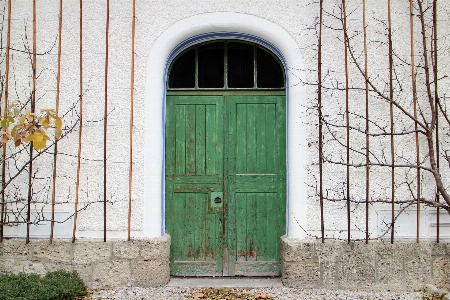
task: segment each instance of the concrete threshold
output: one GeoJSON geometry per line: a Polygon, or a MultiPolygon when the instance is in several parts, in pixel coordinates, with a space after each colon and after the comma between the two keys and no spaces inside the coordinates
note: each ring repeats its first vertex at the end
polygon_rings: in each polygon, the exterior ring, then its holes
{"type": "Polygon", "coordinates": [[[261,278],[227,277],[214,277],[216,278],[208,277],[171,277],[170,282],[166,285],[169,287],[200,287],[223,288],[227,287],[230,288],[251,288],[274,287],[283,287],[283,285],[280,278],[261,278]]]}

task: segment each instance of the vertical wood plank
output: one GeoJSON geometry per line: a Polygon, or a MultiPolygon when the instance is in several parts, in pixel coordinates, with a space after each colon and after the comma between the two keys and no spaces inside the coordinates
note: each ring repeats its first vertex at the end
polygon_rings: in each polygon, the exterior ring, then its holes
{"type": "Polygon", "coordinates": [[[236,119],[232,123],[236,124],[236,139],[233,144],[230,144],[231,147],[235,146],[236,152],[236,156],[232,158],[234,158],[236,162],[236,168],[235,172],[244,174],[249,172],[247,165],[247,150],[248,146],[247,143],[248,139],[247,124],[247,106],[244,104],[238,104],[237,102],[236,106],[236,119]]]}
{"type": "MultiPolygon", "coordinates": [[[[230,212],[236,212],[240,194],[236,193],[234,188],[236,179],[234,175],[239,172],[238,162],[236,159],[238,151],[242,151],[237,141],[239,131],[237,122],[241,119],[239,115],[241,114],[237,105],[230,96],[224,96],[225,105],[224,122],[225,133],[223,138],[224,142],[223,154],[224,156],[224,162],[223,166],[224,172],[224,190],[225,194],[224,213],[224,230],[225,252],[223,271],[223,275],[234,276],[234,271],[236,258],[240,256],[239,251],[244,248],[238,245],[238,235],[237,218],[236,214],[230,212]]],[[[243,250],[244,255],[245,260],[245,250],[243,250]]]]}
{"type": "MultiPolygon", "coordinates": [[[[256,199],[256,224],[257,228],[256,233],[256,245],[257,249],[256,258],[258,260],[264,260],[267,255],[267,248],[269,248],[273,245],[269,245],[267,240],[269,227],[271,222],[277,217],[272,215],[268,215],[268,208],[269,203],[267,201],[269,193],[255,193],[256,199]]],[[[276,230],[273,227],[272,230],[276,230]]]]}
{"type": "Polygon", "coordinates": [[[217,159],[221,159],[217,157],[216,145],[217,141],[216,131],[216,105],[206,105],[205,112],[206,116],[205,117],[206,126],[205,139],[206,148],[205,153],[205,162],[206,166],[205,170],[205,174],[216,174],[217,169],[216,168],[217,159]]]}
{"type": "Polygon", "coordinates": [[[185,105],[178,105],[174,104],[176,112],[174,123],[176,124],[175,135],[170,137],[170,138],[175,140],[175,149],[176,157],[174,163],[175,174],[186,174],[186,118],[185,105]]]}
{"type": "Polygon", "coordinates": [[[195,105],[186,105],[186,174],[194,175],[196,170],[195,166],[196,162],[196,135],[195,126],[196,122],[195,117],[195,105]]]}
{"type": "Polygon", "coordinates": [[[195,229],[196,217],[195,212],[197,208],[195,193],[186,193],[186,199],[184,209],[184,215],[180,217],[187,219],[186,221],[184,233],[186,236],[186,241],[185,256],[186,254],[185,260],[195,261],[195,229]]]}
{"type": "Polygon", "coordinates": [[[247,195],[244,193],[235,193],[235,200],[236,202],[235,206],[236,208],[234,213],[236,216],[236,257],[235,259],[239,261],[243,261],[247,259],[247,243],[246,239],[247,233],[247,219],[246,215],[247,211],[246,209],[248,205],[247,199],[247,195]]]}
{"type": "Polygon", "coordinates": [[[247,193],[247,205],[245,208],[246,212],[247,226],[247,261],[255,261],[256,259],[257,253],[259,249],[257,249],[257,235],[256,235],[258,227],[257,220],[257,216],[258,212],[257,207],[257,201],[255,193],[247,193]]]}
{"type": "Polygon", "coordinates": [[[266,148],[266,172],[273,174],[277,173],[277,145],[276,132],[277,128],[276,123],[277,123],[276,118],[276,106],[273,104],[267,104],[266,107],[265,123],[266,123],[265,127],[266,131],[265,135],[266,143],[265,150],[266,148]]]}
{"type": "Polygon", "coordinates": [[[206,128],[205,124],[206,120],[205,115],[205,105],[195,105],[196,112],[195,123],[196,141],[195,145],[196,149],[195,170],[196,168],[195,175],[206,175],[206,161],[205,154],[206,142],[205,140],[206,136],[205,132],[206,128]]]}
{"type": "Polygon", "coordinates": [[[256,120],[257,104],[246,104],[247,108],[247,129],[246,127],[247,135],[247,173],[256,173],[256,159],[257,149],[256,145],[257,141],[257,135],[256,120]]]}
{"type": "Polygon", "coordinates": [[[206,229],[205,224],[207,216],[207,207],[204,205],[207,204],[207,194],[193,193],[195,204],[188,213],[193,216],[193,226],[191,227],[193,231],[193,259],[196,261],[204,261],[205,255],[205,244],[204,242],[206,237],[205,232],[206,229]]]}
{"type": "Polygon", "coordinates": [[[256,111],[256,122],[255,127],[257,135],[256,138],[256,166],[255,170],[257,174],[268,173],[266,166],[267,161],[266,152],[266,124],[265,120],[266,112],[266,104],[258,104],[256,111]]]}
{"type": "MultiPolygon", "coordinates": [[[[217,213],[206,213],[205,215],[206,221],[205,219],[204,230],[205,242],[203,248],[204,251],[203,256],[203,260],[208,261],[212,261],[216,260],[217,251],[218,243],[218,227],[219,223],[217,219],[217,213]]],[[[205,199],[207,204],[208,199],[205,199]]]]}
{"type": "Polygon", "coordinates": [[[172,230],[174,233],[174,238],[180,242],[173,244],[174,250],[174,256],[178,259],[185,260],[186,256],[185,254],[185,250],[189,244],[188,243],[188,236],[183,232],[186,227],[187,223],[187,218],[184,217],[185,208],[186,204],[186,193],[173,193],[173,209],[172,214],[173,218],[171,224],[175,224],[178,220],[180,226],[173,226],[172,230]]]}

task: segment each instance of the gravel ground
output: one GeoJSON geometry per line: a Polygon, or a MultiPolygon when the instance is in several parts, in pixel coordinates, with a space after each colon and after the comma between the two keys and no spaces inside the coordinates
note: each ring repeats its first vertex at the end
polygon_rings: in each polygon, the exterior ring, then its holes
{"type": "MultiPolygon", "coordinates": [[[[255,299],[253,296],[258,293],[265,293],[273,299],[284,300],[293,299],[297,300],[304,299],[355,299],[362,300],[385,299],[400,300],[427,299],[422,292],[380,292],[358,291],[338,290],[316,289],[300,289],[282,287],[278,288],[233,289],[233,292],[241,293],[250,296],[242,299],[255,299]]],[[[193,294],[203,290],[200,288],[188,288],[172,287],[150,288],[140,288],[134,287],[132,288],[124,288],[112,290],[107,290],[95,291],[92,295],[92,300],[106,299],[129,300],[157,299],[178,300],[193,299],[193,294]]]]}

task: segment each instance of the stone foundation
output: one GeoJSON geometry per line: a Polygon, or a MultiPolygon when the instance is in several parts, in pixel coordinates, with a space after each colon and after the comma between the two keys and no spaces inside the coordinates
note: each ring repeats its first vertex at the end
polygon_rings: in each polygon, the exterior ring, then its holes
{"type": "MultiPolygon", "coordinates": [[[[383,290],[410,290],[423,289],[426,284],[430,283],[445,289],[450,290],[450,243],[441,243],[405,241],[385,242],[377,241],[366,244],[362,242],[327,241],[323,244],[317,240],[294,239],[285,236],[281,238],[282,276],[283,284],[289,287],[316,288],[325,287],[329,288],[383,290]]],[[[28,245],[24,239],[5,239],[0,245],[0,274],[17,273],[32,273],[43,274],[61,269],[69,271],[76,270],[89,288],[112,288],[128,286],[154,287],[167,284],[170,279],[169,257],[170,249],[170,236],[166,235],[159,238],[133,240],[129,241],[113,239],[104,242],[98,239],[80,239],[73,243],[68,239],[55,239],[51,245],[48,239],[32,239],[28,245]]]]}
{"type": "Polygon", "coordinates": [[[98,239],[79,239],[72,243],[70,239],[54,239],[51,245],[48,239],[31,239],[29,244],[25,244],[25,239],[5,239],[0,245],[0,274],[17,273],[32,273],[43,274],[61,269],[69,271],[76,270],[89,288],[108,288],[130,286],[153,287],[167,284],[170,279],[169,259],[170,249],[170,236],[166,235],[159,238],[142,239],[129,241],[113,239],[104,242],[98,239]]]}
{"type": "Polygon", "coordinates": [[[388,242],[376,241],[367,243],[361,242],[329,241],[322,243],[317,240],[303,240],[282,236],[281,241],[282,271],[282,280],[284,285],[291,287],[305,287],[316,288],[321,287],[351,289],[392,290],[410,290],[423,289],[426,283],[431,283],[441,288],[450,289],[450,243],[441,243],[406,241],[395,241],[393,245],[388,242]]]}

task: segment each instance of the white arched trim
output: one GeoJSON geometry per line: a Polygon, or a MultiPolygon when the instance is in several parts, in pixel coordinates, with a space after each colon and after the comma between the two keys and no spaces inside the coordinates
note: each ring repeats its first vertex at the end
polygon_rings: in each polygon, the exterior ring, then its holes
{"type": "Polygon", "coordinates": [[[190,17],[177,22],[161,34],[154,44],[150,52],[146,73],[145,110],[146,119],[145,123],[144,178],[144,237],[158,237],[164,235],[164,140],[166,75],[167,69],[175,55],[189,46],[207,39],[228,38],[244,39],[264,45],[278,55],[285,66],[287,75],[287,165],[287,232],[289,236],[301,238],[305,236],[306,222],[307,197],[306,188],[306,127],[301,117],[305,115],[306,91],[300,81],[304,76],[304,70],[299,47],[293,38],[280,26],[264,19],[249,15],[233,13],[208,13],[190,17]]]}

